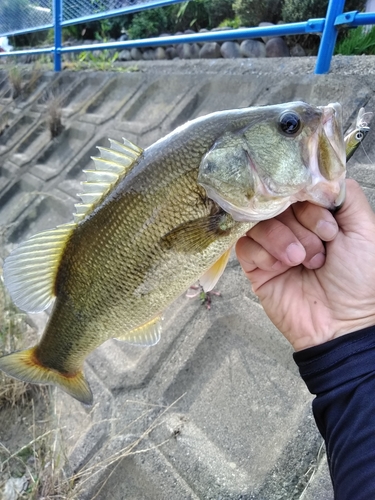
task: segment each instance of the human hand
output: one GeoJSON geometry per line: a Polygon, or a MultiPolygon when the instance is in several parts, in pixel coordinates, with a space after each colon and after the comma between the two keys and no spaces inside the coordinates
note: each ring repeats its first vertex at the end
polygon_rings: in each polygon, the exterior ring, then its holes
{"type": "Polygon", "coordinates": [[[239,261],[255,292],[260,299],[266,313],[297,351],[320,344],[337,337],[375,324],[375,216],[360,186],[354,180],[347,180],[347,195],[343,206],[334,216],[327,210],[307,202],[295,204],[277,218],[259,223],[237,242],[236,250],[239,261]]]}

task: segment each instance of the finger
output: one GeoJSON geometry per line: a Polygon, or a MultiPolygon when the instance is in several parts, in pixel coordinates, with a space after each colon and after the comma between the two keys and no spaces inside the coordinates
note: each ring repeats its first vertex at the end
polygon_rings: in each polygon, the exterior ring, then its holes
{"type": "Polygon", "coordinates": [[[352,179],[348,179],[346,182],[347,194],[343,206],[335,215],[337,221],[341,229],[345,232],[362,232],[362,228],[371,228],[371,233],[374,222],[374,213],[362,189],[358,183],[352,179]]]}
{"type": "Polygon", "coordinates": [[[309,269],[316,269],[322,266],[325,261],[325,248],[321,239],[313,232],[308,229],[298,221],[294,214],[293,210],[280,214],[277,218],[280,222],[284,223],[293,233],[304,247],[306,254],[305,258],[302,264],[309,269]]]}
{"type": "Polygon", "coordinates": [[[338,232],[338,225],[334,217],[330,211],[322,207],[306,202],[292,204],[292,209],[296,219],[303,227],[313,233],[324,241],[330,241],[334,239],[338,232]]]}
{"type": "Polygon", "coordinates": [[[258,289],[267,282],[282,274],[290,268],[289,266],[277,260],[271,255],[260,245],[250,238],[246,237],[242,237],[236,244],[236,253],[241,266],[246,276],[251,282],[254,293],[257,293],[258,289]]]}
{"type": "Polygon", "coordinates": [[[239,239],[236,245],[236,251],[238,259],[243,269],[246,274],[253,272],[255,269],[259,268],[266,271],[278,271],[284,264],[282,263],[273,256],[263,247],[252,239],[246,236],[239,239]]]}
{"type": "MultiPolygon", "coordinates": [[[[306,259],[306,253],[305,249],[291,229],[282,222],[276,219],[271,219],[259,223],[246,234],[250,237],[267,251],[271,255],[277,260],[289,266],[293,266],[301,264],[306,259]]],[[[290,209],[288,211],[290,217],[294,217],[290,209]]]]}

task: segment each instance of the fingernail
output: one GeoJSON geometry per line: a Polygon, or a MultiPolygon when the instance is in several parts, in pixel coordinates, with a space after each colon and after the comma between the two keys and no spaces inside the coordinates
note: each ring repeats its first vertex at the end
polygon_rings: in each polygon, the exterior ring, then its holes
{"type": "Polygon", "coordinates": [[[323,266],[323,265],[325,261],[325,254],[322,252],[317,254],[307,263],[306,267],[307,267],[310,269],[317,269],[323,266]]]}
{"type": "Polygon", "coordinates": [[[292,264],[297,264],[301,263],[304,259],[306,254],[304,249],[302,245],[297,243],[292,243],[287,247],[286,252],[288,258],[292,264]]]}
{"type": "Polygon", "coordinates": [[[338,229],[337,224],[333,222],[329,222],[324,220],[320,220],[317,225],[317,233],[319,237],[323,240],[327,241],[331,240],[336,236],[338,229]]]}

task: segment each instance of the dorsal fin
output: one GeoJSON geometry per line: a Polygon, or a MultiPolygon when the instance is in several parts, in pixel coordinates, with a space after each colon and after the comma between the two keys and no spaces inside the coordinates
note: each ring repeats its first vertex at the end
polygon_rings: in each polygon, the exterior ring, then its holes
{"type": "Polygon", "coordinates": [[[80,196],[83,202],[76,205],[76,212],[73,223],[63,225],[51,230],[45,231],[37,234],[21,244],[5,260],[3,272],[5,283],[15,304],[20,308],[28,312],[39,312],[45,310],[51,303],[54,298],[55,279],[63,251],[70,236],[79,221],[83,220],[96,206],[118,181],[128,173],[142,153],[141,149],[124,139],[124,145],[110,139],[111,149],[99,148],[102,157],[94,159],[96,169],[87,171],[87,181],[82,183],[84,191],[80,196]]]}
{"type": "Polygon", "coordinates": [[[24,242],[15,249],[5,260],[3,270],[4,282],[9,291],[12,299],[19,308],[28,312],[40,312],[46,309],[51,303],[54,298],[54,293],[55,279],[63,251],[68,240],[71,234],[77,225],[71,222],[53,229],[39,233],[24,242]]]}
{"type": "Polygon", "coordinates": [[[100,157],[92,157],[95,164],[95,170],[85,170],[87,180],[82,183],[83,192],[77,195],[81,198],[82,203],[76,204],[76,212],[74,215],[74,222],[79,222],[85,218],[103,199],[113,188],[118,181],[124,177],[132,168],[144,150],[123,138],[124,145],[109,138],[110,144],[110,149],[99,147],[100,157]]]}

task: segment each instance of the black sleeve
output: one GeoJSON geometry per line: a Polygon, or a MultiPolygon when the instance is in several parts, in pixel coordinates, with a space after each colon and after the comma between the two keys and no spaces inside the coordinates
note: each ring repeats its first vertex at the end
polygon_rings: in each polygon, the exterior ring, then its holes
{"type": "Polygon", "coordinates": [[[313,411],[317,426],[325,441],[329,466],[336,500],[366,500],[375,499],[375,326],[337,338],[322,345],[310,348],[294,353],[294,358],[299,368],[302,377],[311,393],[316,395],[313,404],[313,411]]]}

